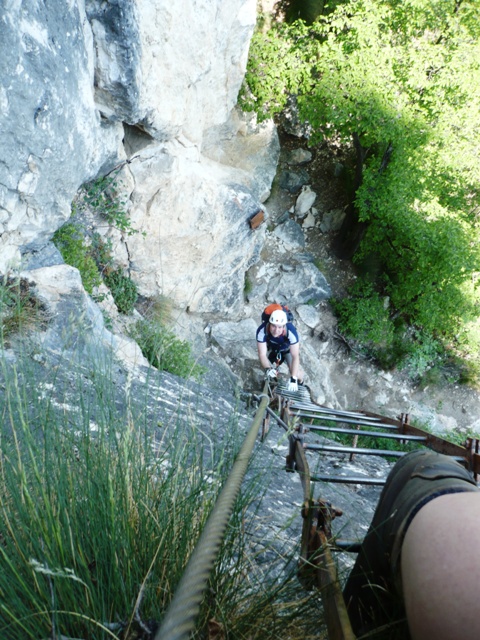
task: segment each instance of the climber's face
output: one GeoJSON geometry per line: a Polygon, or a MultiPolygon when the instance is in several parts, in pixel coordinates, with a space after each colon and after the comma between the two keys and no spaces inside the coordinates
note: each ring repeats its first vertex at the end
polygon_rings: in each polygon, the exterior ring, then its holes
{"type": "Polygon", "coordinates": [[[274,337],[279,337],[283,334],[285,327],[280,325],[277,325],[269,324],[269,328],[270,334],[274,337]]]}

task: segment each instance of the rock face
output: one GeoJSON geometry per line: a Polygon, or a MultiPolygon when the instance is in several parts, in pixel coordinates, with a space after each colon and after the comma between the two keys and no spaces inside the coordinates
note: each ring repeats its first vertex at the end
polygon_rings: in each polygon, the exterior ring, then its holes
{"type": "Polygon", "coordinates": [[[260,127],[238,115],[234,109],[245,69],[249,44],[256,17],[255,0],[203,0],[194,4],[185,2],[122,0],[112,3],[88,0],[84,3],[44,2],[32,0],[27,3],[10,3],[4,7],[0,29],[2,55],[0,65],[0,130],[2,155],[0,165],[0,272],[27,261],[30,251],[42,251],[55,231],[68,219],[72,200],[81,185],[120,167],[118,179],[135,227],[147,232],[126,242],[110,229],[118,262],[129,268],[143,295],[169,294],[180,307],[209,312],[238,311],[242,296],[244,273],[258,258],[264,231],[252,232],[247,220],[261,209],[261,202],[268,197],[280,150],[275,128],[271,124],[260,127]]]}
{"type": "Polygon", "coordinates": [[[173,3],[163,0],[156,0],[149,3],[127,0],[111,3],[95,0],[86,0],[86,15],[92,29],[96,50],[95,77],[97,106],[106,118],[139,125],[157,140],[168,140],[184,136],[191,142],[201,145],[205,129],[225,123],[236,102],[239,86],[243,79],[248,52],[248,45],[256,17],[256,6],[253,0],[202,1],[194,3],[183,0],[173,3]]]}
{"type": "MultiPolygon", "coordinates": [[[[160,293],[171,299],[184,316],[203,321],[203,313],[213,325],[212,348],[228,351],[226,337],[214,324],[228,319],[236,336],[240,321],[250,318],[256,324],[263,306],[275,299],[289,303],[297,313],[305,340],[304,363],[311,373],[316,398],[337,406],[410,410],[414,392],[367,369],[356,379],[359,365],[340,358],[334,330],[335,320],[327,308],[332,286],[319,269],[311,237],[336,231],[345,212],[337,205],[325,209],[322,192],[310,177],[311,151],[294,148],[281,163],[277,182],[284,195],[277,220],[271,191],[280,151],[275,126],[241,115],[235,107],[256,16],[255,0],[200,0],[196,3],[130,0],[73,2],[29,0],[3,3],[0,32],[0,276],[14,266],[34,283],[39,297],[49,300],[63,278],[71,284],[73,306],[103,342],[111,340],[92,301],[82,292],[78,275],[62,267],[61,257],[50,242],[51,236],[70,216],[72,202],[81,184],[114,171],[121,199],[125,201],[133,227],[145,233],[126,237],[100,220],[92,220],[101,234],[111,237],[115,262],[127,269],[145,297],[160,293]],[[270,220],[252,231],[248,220],[261,209],[270,220]]],[[[243,364],[256,357],[251,326],[233,346],[232,361],[239,354],[243,364]],[[250,333],[253,343],[244,347],[250,333]]],[[[478,412],[477,396],[470,403],[458,400],[461,421],[470,426],[478,412]]],[[[116,346],[115,351],[125,348],[132,363],[139,357],[132,345],[116,346]]],[[[416,392],[415,404],[424,407],[424,393],[416,392]]],[[[443,423],[450,429],[449,415],[445,406],[443,423]]],[[[425,404],[422,414],[429,420],[431,411],[425,404]]]]}
{"type": "MultiPolygon", "coordinates": [[[[150,296],[160,292],[174,300],[177,306],[191,311],[217,313],[238,313],[243,300],[244,276],[246,270],[257,261],[264,239],[264,227],[254,231],[249,227],[249,219],[261,209],[259,198],[265,190],[268,180],[263,177],[256,181],[253,174],[213,160],[203,155],[192,145],[186,147],[175,141],[150,144],[133,155],[131,161],[118,175],[118,182],[131,187],[124,197],[128,200],[132,225],[143,232],[120,242],[114,242],[117,260],[129,269],[143,295],[150,296]]],[[[269,166],[265,167],[263,175],[274,172],[278,145],[276,136],[268,135],[273,147],[269,166]]],[[[264,140],[266,135],[259,133],[260,138],[264,140]]],[[[253,156],[246,154],[250,162],[253,156]]]]}
{"type": "MultiPolygon", "coordinates": [[[[0,394],[0,407],[10,420],[27,422],[33,432],[52,424],[65,425],[94,434],[100,425],[115,424],[117,428],[132,424],[154,442],[157,450],[171,449],[171,441],[189,437],[202,445],[204,473],[209,473],[209,458],[217,451],[241,443],[251,427],[257,407],[255,402],[244,403],[236,392],[235,382],[221,363],[208,362],[208,375],[203,384],[183,380],[165,372],[159,372],[140,359],[134,362],[134,350],[130,351],[130,358],[118,357],[122,345],[103,326],[101,314],[83,290],[77,270],[61,264],[61,267],[32,269],[26,274],[32,291],[42,290],[41,300],[50,321],[40,330],[23,337],[17,337],[11,348],[3,351],[0,372],[0,387],[10,392],[0,394]],[[31,415],[24,404],[25,398],[31,410],[31,415]],[[117,358],[112,359],[112,346],[117,358]]],[[[288,441],[283,430],[272,420],[266,441],[257,440],[247,473],[247,481],[257,488],[257,495],[251,495],[250,514],[245,517],[253,558],[252,571],[258,570],[263,577],[267,565],[269,573],[283,578],[296,562],[303,521],[301,515],[303,492],[299,475],[285,472],[285,458],[288,453],[288,441]]],[[[371,495],[369,489],[322,483],[315,497],[324,497],[345,511],[345,517],[334,521],[335,529],[342,537],[361,538],[367,529],[378,494],[371,495]]],[[[214,337],[228,349],[233,338],[246,341],[255,323],[251,319],[240,323],[237,334],[232,334],[229,327],[216,326],[214,337]]],[[[355,475],[386,475],[387,463],[376,458],[365,461],[365,456],[354,467],[355,475]]],[[[335,453],[323,457],[322,472],[329,472],[340,464],[335,453]]],[[[317,468],[319,455],[307,452],[311,468],[317,468]]],[[[343,554],[339,564],[343,572],[348,556],[343,554]]]]}
{"type": "Polygon", "coordinates": [[[2,270],[28,248],[41,246],[68,217],[72,198],[81,183],[92,178],[103,168],[112,166],[118,160],[122,126],[118,123],[105,123],[94,102],[94,46],[92,32],[81,3],[54,2],[46,6],[42,1],[26,3],[10,3],[2,8],[0,27],[1,56],[0,60],[0,121],[1,151],[0,174],[0,266],[2,270]]]}
{"type": "Polygon", "coordinates": [[[40,331],[30,338],[32,342],[37,342],[42,351],[59,354],[65,357],[68,351],[74,353],[76,358],[87,358],[94,361],[98,358],[105,360],[109,352],[115,354],[116,359],[122,363],[126,370],[132,371],[141,366],[149,366],[138,345],[135,341],[124,336],[111,333],[105,326],[102,314],[99,308],[84,291],[78,270],[67,265],[60,265],[31,269],[21,274],[22,278],[29,283],[29,287],[41,305],[48,320],[44,331],[40,331]]]}

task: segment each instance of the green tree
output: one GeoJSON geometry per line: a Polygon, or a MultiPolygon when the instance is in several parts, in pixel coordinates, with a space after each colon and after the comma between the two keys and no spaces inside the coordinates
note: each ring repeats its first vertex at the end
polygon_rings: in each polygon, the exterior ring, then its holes
{"type": "Polygon", "coordinates": [[[475,0],[403,0],[357,0],[340,5],[330,14],[321,16],[310,26],[300,22],[273,27],[270,33],[256,35],[246,80],[251,94],[244,107],[259,109],[262,117],[280,111],[293,93],[296,97],[300,118],[309,125],[312,146],[332,136],[352,149],[354,161],[352,202],[336,245],[340,255],[365,263],[374,255],[378,269],[374,275],[377,291],[390,297],[391,309],[426,331],[440,336],[446,341],[457,335],[467,321],[479,316],[479,300],[474,276],[480,269],[478,212],[480,208],[480,165],[477,158],[480,145],[480,44],[480,7],[475,0]],[[277,83],[268,66],[275,66],[273,50],[284,52],[277,83]],[[259,100],[252,79],[268,75],[269,81],[262,83],[259,100]]]}

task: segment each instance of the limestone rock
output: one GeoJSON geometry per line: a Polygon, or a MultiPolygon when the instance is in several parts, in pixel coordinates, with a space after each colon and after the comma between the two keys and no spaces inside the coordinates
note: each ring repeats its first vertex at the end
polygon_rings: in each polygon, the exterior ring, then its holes
{"type": "Polygon", "coordinates": [[[276,237],[282,241],[287,248],[304,247],[305,245],[305,238],[302,230],[299,224],[290,219],[284,223],[275,228],[274,233],[276,237]]]}
{"type": "Polygon", "coordinates": [[[320,319],[320,315],[318,311],[313,306],[309,305],[300,305],[296,307],[296,311],[301,320],[309,327],[313,329],[319,324],[320,319]]]}
{"type": "Polygon", "coordinates": [[[99,309],[84,291],[78,270],[68,265],[57,265],[50,267],[44,267],[23,272],[20,276],[27,279],[33,287],[36,296],[46,309],[45,313],[50,319],[45,329],[37,333],[33,340],[38,340],[44,348],[58,353],[66,357],[69,350],[74,349],[77,357],[82,357],[82,353],[94,359],[105,357],[105,353],[111,354],[128,369],[133,370],[139,366],[149,366],[138,345],[126,336],[112,334],[105,326],[103,316],[99,309]]]}
{"type": "Polygon", "coordinates": [[[302,187],[310,182],[310,176],[304,169],[300,169],[296,171],[283,171],[280,176],[279,183],[282,189],[284,189],[293,194],[299,193],[302,187]]]}
{"type": "Polygon", "coordinates": [[[315,192],[308,186],[303,186],[300,194],[297,199],[295,206],[295,213],[297,216],[301,216],[307,212],[313,205],[317,197],[315,192]]]}
{"type": "Polygon", "coordinates": [[[25,248],[40,249],[52,234],[70,215],[70,204],[79,185],[104,169],[112,168],[121,157],[121,125],[102,121],[94,103],[94,51],[92,31],[81,3],[45,3],[33,0],[26,7],[23,3],[9,3],[2,8],[0,85],[0,271],[20,260],[20,254],[25,248]]]}
{"type": "Polygon", "coordinates": [[[322,218],[320,225],[320,230],[325,233],[338,231],[341,227],[345,217],[346,213],[340,209],[325,212],[322,218]]]}
{"type": "Polygon", "coordinates": [[[256,9],[254,0],[170,4],[163,0],[146,3],[124,0],[108,4],[95,0],[85,4],[58,7],[33,1],[28,14],[16,4],[10,4],[4,18],[9,25],[0,75],[1,93],[0,131],[9,131],[1,146],[3,154],[0,171],[0,270],[24,253],[39,252],[54,232],[70,216],[70,204],[79,186],[129,158],[117,178],[123,185],[133,227],[147,233],[124,239],[118,231],[105,228],[104,221],[97,221],[97,229],[112,240],[117,264],[129,269],[144,295],[169,294],[183,308],[225,312],[239,307],[243,292],[244,272],[258,258],[264,231],[252,232],[247,219],[261,208],[258,200],[267,198],[279,154],[278,138],[272,122],[258,127],[233,111],[246,63],[249,41],[255,23],[256,9]],[[188,40],[183,37],[186,23],[190,25],[188,40]],[[205,155],[200,152],[205,132],[205,155]]]}
{"type": "Polygon", "coordinates": [[[300,165],[307,164],[312,161],[312,153],[306,149],[300,148],[296,148],[287,153],[285,159],[288,164],[296,165],[300,165]]]}
{"type": "Polygon", "coordinates": [[[287,99],[287,106],[279,115],[279,119],[283,129],[291,135],[300,138],[304,138],[308,139],[311,135],[311,126],[308,122],[306,123],[300,119],[297,98],[295,95],[290,95],[287,99]]]}
{"type": "Polygon", "coordinates": [[[191,311],[221,313],[238,313],[243,304],[244,272],[258,260],[265,234],[265,225],[253,231],[248,222],[251,216],[259,210],[259,204],[249,190],[241,185],[234,169],[214,162],[202,156],[195,147],[185,148],[175,142],[148,146],[139,152],[125,170],[131,173],[135,187],[128,196],[132,226],[145,232],[127,238],[124,246],[118,244],[115,256],[118,262],[126,261],[142,295],[152,296],[160,293],[171,298],[177,306],[191,311]]]}
{"type": "Polygon", "coordinates": [[[302,223],[302,228],[308,230],[306,229],[311,229],[315,227],[316,221],[315,215],[313,214],[312,210],[310,210],[305,218],[302,223]]]}
{"type": "Polygon", "coordinates": [[[227,350],[234,357],[242,357],[251,359],[255,359],[257,356],[256,344],[255,340],[256,330],[260,323],[256,323],[253,318],[249,318],[236,323],[232,322],[221,322],[213,325],[211,335],[212,339],[223,349],[227,350]]]}
{"type": "Polygon", "coordinates": [[[298,264],[294,273],[280,273],[271,279],[268,285],[268,296],[270,300],[274,300],[291,305],[297,305],[311,301],[318,301],[328,299],[331,294],[331,289],[322,273],[310,262],[298,264]]]}
{"type": "Polygon", "coordinates": [[[276,128],[272,119],[258,124],[254,115],[241,113],[238,109],[234,109],[230,117],[222,126],[209,128],[205,133],[202,148],[202,154],[208,158],[220,164],[235,168],[237,181],[252,191],[253,195],[263,203],[269,198],[272,183],[275,176],[280,150],[280,145],[276,128]]]}
{"type": "Polygon", "coordinates": [[[41,267],[46,267],[58,265],[65,263],[59,251],[53,243],[54,242],[50,242],[37,251],[33,250],[25,252],[22,257],[22,265],[23,269],[30,270],[37,269],[41,267]]]}
{"type": "Polygon", "coordinates": [[[136,0],[120,0],[106,5],[102,0],[88,0],[87,13],[94,34],[97,53],[95,67],[97,104],[106,118],[123,120],[131,124],[139,123],[150,135],[159,140],[169,140],[182,134],[191,142],[201,144],[203,131],[209,127],[225,122],[236,102],[239,88],[244,76],[250,39],[256,20],[256,0],[201,1],[194,4],[185,0],[172,3],[165,0],[156,0],[147,3],[136,0]]]}

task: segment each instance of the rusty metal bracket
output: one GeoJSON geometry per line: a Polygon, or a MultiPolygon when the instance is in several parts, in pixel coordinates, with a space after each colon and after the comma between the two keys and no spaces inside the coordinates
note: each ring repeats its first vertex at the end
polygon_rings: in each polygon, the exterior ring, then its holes
{"type": "Polygon", "coordinates": [[[253,230],[257,228],[261,225],[265,218],[265,214],[263,210],[258,210],[254,215],[249,218],[249,224],[251,228],[253,230]]]}
{"type": "Polygon", "coordinates": [[[319,557],[319,566],[317,572],[317,580],[320,589],[326,620],[329,640],[355,640],[356,637],[352,629],[342,591],[339,583],[335,564],[330,550],[330,546],[325,535],[322,531],[318,531],[319,541],[323,551],[319,557]]]}
{"type": "Polygon", "coordinates": [[[331,536],[331,523],[334,518],[342,515],[342,511],[333,506],[330,502],[324,500],[312,501],[305,501],[302,511],[303,523],[301,550],[298,572],[298,578],[303,587],[310,590],[316,587],[320,589],[328,631],[329,640],[354,640],[355,636],[352,629],[333,559],[329,540],[331,536]],[[317,524],[312,523],[317,519],[317,524]]]}

